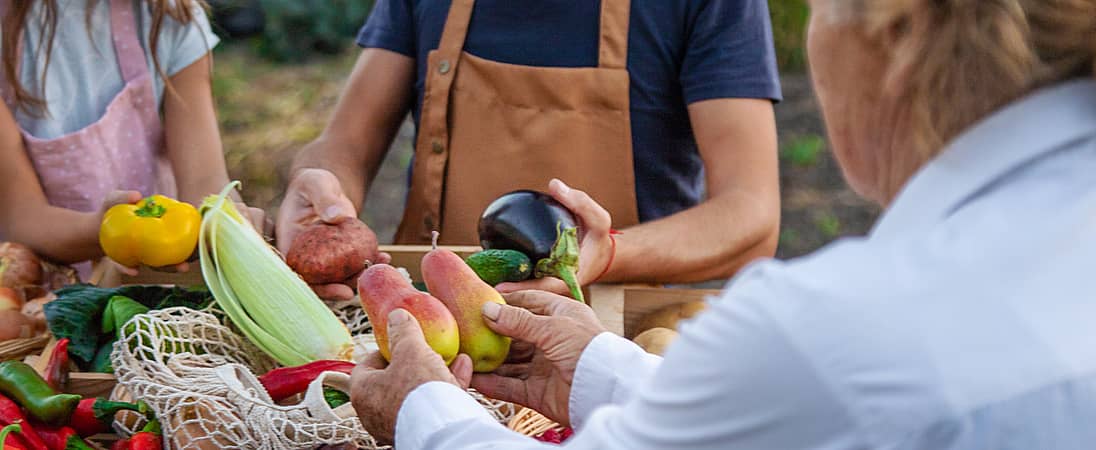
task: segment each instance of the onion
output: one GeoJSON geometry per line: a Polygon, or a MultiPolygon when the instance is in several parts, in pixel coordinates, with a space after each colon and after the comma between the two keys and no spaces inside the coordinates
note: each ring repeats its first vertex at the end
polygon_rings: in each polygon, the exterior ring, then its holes
{"type": "Polygon", "coordinates": [[[44,305],[58,298],[52,293],[47,293],[46,295],[26,302],[22,308],[22,313],[30,319],[35,325],[37,330],[45,330],[47,326],[46,319],[44,313],[44,305]]]}
{"type": "Polygon", "coordinates": [[[41,284],[42,279],[41,260],[28,248],[20,244],[8,242],[0,243],[0,287],[20,288],[25,286],[41,284]]]}
{"type": "Polygon", "coordinates": [[[18,292],[13,289],[5,287],[0,287],[0,310],[19,310],[25,305],[22,297],[18,292]]]}
{"type": "Polygon", "coordinates": [[[0,312],[0,341],[4,341],[19,338],[28,338],[33,336],[35,327],[32,321],[18,310],[4,310],[0,312]]]}

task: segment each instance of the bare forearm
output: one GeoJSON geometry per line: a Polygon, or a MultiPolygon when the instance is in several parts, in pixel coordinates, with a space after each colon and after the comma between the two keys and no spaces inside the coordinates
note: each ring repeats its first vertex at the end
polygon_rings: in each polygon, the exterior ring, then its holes
{"type": "Polygon", "coordinates": [[[303,148],[294,161],[291,179],[302,169],[311,168],[324,169],[336,175],[347,198],[358,208],[364,203],[369,186],[375,177],[393,139],[409,110],[414,79],[415,62],[412,58],[390,51],[372,48],[363,50],[336,107],[330,123],[320,137],[303,148]]]}
{"type": "Polygon", "coordinates": [[[168,156],[172,163],[178,190],[177,199],[199,206],[205,196],[219,192],[229,182],[223,152],[223,148],[213,102],[210,76],[211,56],[207,55],[171,77],[174,91],[166,91],[164,100],[165,138],[168,156]]]}
{"type": "Polygon", "coordinates": [[[779,213],[776,206],[759,201],[746,193],[728,192],[719,197],[710,199],[695,207],[666,218],[629,228],[616,237],[617,245],[615,258],[608,272],[600,281],[615,282],[688,283],[729,277],[742,267],[755,259],[773,256],[778,239],[779,213]]]}
{"type": "Polygon", "coordinates": [[[4,217],[5,226],[2,235],[6,240],[20,243],[29,247],[38,255],[55,262],[66,264],[80,262],[101,257],[103,254],[98,242],[99,213],[83,213],[66,209],[45,205],[26,209],[19,209],[19,217],[4,217]]]}
{"type": "Polygon", "coordinates": [[[379,162],[372,162],[378,158],[361,159],[360,149],[356,149],[351,145],[340,143],[335,139],[322,136],[305,146],[294,160],[291,173],[291,179],[299,170],[311,168],[323,169],[332,172],[338,179],[345,194],[358,209],[364,204],[368,189],[379,167],[379,162]]]}

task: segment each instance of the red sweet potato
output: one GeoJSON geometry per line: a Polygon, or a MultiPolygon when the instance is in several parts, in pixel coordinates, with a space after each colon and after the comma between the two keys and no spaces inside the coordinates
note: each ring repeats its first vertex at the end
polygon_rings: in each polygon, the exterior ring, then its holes
{"type": "Polygon", "coordinates": [[[307,282],[311,284],[323,284],[338,283],[356,275],[371,263],[377,261],[378,247],[376,235],[363,223],[355,218],[336,225],[318,223],[305,228],[294,240],[286,256],[286,263],[307,282]]]}

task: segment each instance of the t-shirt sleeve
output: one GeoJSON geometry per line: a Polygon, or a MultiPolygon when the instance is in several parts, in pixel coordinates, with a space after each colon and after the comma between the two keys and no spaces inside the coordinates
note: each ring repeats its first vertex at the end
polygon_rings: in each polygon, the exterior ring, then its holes
{"type": "Polygon", "coordinates": [[[165,17],[161,26],[160,35],[157,49],[163,68],[168,76],[173,76],[192,64],[211,51],[220,41],[217,35],[213,33],[207,16],[202,8],[194,7],[194,20],[189,23],[183,24],[169,16],[165,17]]]}
{"type": "Polygon", "coordinates": [[[358,45],[364,48],[379,48],[388,50],[414,58],[416,54],[416,47],[413,16],[413,8],[410,0],[377,0],[371,13],[364,26],[360,29],[357,40],[358,45]]]}
{"type": "Polygon", "coordinates": [[[687,38],[687,47],[680,76],[685,98],[687,103],[719,98],[764,98],[781,101],[781,93],[768,7],[766,0],[697,0],[690,13],[690,25],[687,38]]]}

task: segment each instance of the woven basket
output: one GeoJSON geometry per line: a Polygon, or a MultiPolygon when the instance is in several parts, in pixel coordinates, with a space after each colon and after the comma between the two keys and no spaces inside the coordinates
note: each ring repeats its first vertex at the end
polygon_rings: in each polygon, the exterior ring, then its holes
{"type": "Polygon", "coordinates": [[[560,432],[564,427],[530,408],[522,408],[512,417],[508,423],[508,428],[521,434],[532,437],[536,437],[549,430],[555,429],[560,432]]]}
{"type": "Polygon", "coordinates": [[[16,360],[20,360],[28,355],[40,353],[50,341],[50,335],[45,335],[36,337],[7,340],[0,343],[0,361],[16,360]]]}

